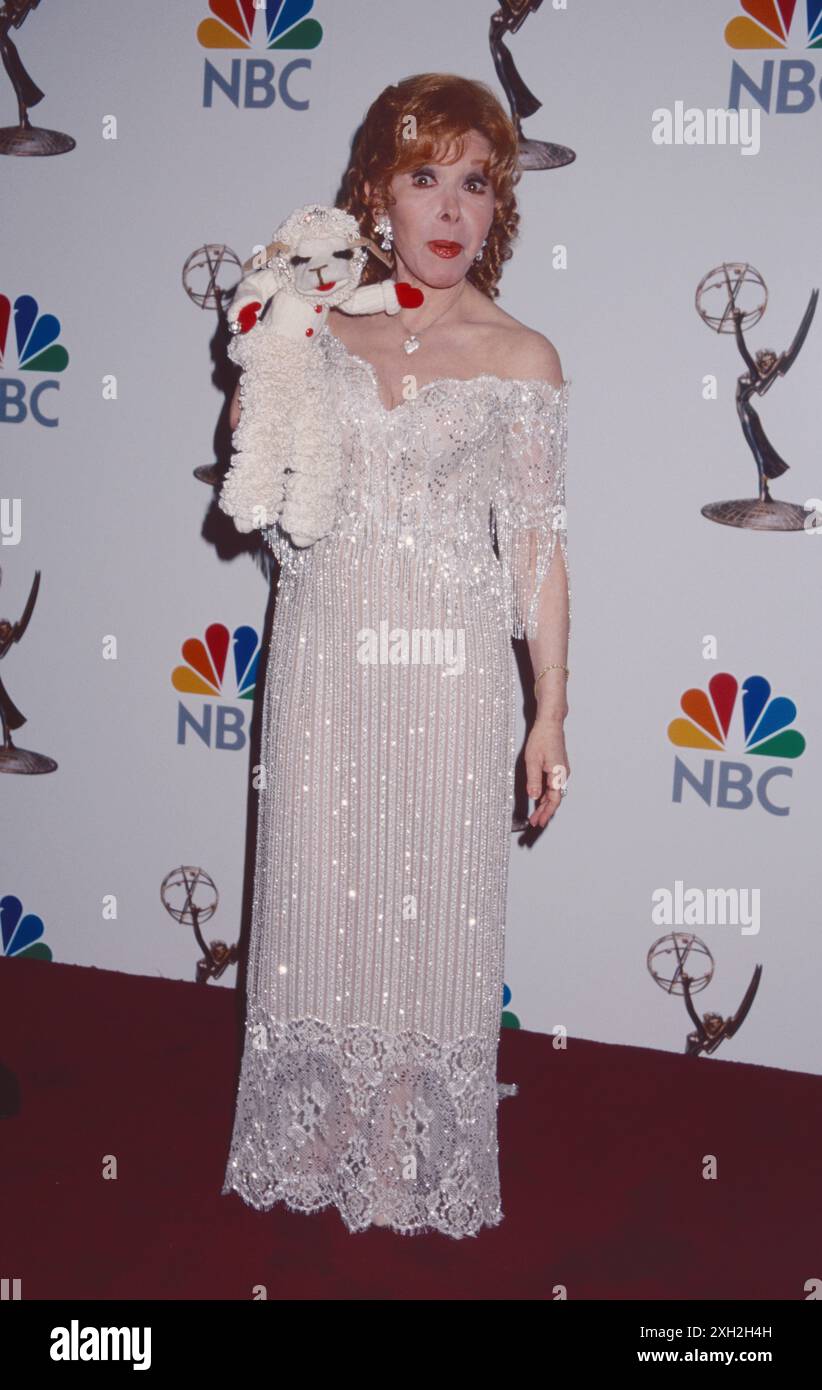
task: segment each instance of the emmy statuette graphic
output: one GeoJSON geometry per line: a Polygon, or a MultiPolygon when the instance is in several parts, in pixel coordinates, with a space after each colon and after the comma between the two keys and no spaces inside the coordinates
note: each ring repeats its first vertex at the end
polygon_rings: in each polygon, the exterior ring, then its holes
{"type": "Polygon", "coordinates": [[[692,995],[704,989],[712,979],[714,971],[714,960],[706,944],[691,932],[673,932],[657,940],[648,951],[647,967],[653,979],[666,993],[683,995],[688,1014],[695,1026],[693,1031],[688,1033],[684,1050],[687,1055],[711,1054],[716,1051],[724,1039],[733,1037],[741,1026],[750,1009],[758,989],[762,973],[762,964],[757,964],[745,994],[735,1014],[726,1018],[709,1010],[700,1018],[693,1005],[692,995]],[[698,958],[697,973],[689,974],[691,956],[698,958]]]}
{"type": "MultiPolygon", "coordinates": [[[[236,287],[238,277],[234,279],[231,285],[219,285],[218,281],[226,266],[242,272],[241,262],[234,252],[222,244],[206,244],[189,254],[182,271],[182,282],[187,295],[199,308],[216,310],[227,338],[226,309],[236,287]]],[[[196,466],[192,472],[197,479],[210,486],[221,484],[225,470],[218,462],[196,466]]]]}
{"type": "Polygon", "coordinates": [[[23,64],[9,32],[11,28],[19,29],[33,9],[39,5],[40,0],[1,0],[0,5],[0,57],[14,89],[17,98],[19,122],[18,126],[0,128],[0,154],[23,156],[43,156],[63,153],[75,148],[75,139],[63,133],[30,125],[28,110],[41,101],[45,95],[32,79],[23,64]]]}
{"type": "MultiPolygon", "coordinates": [[[[11,731],[19,728],[27,722],[8,694],[0,678],[0,718],[3,740],[0,750],[0,772],[30,774],[51,772],[57,769],[58,763],[49,756],[17,747],[12,740],[11,731]]],[[[41,573],[38,569],[35,574],[30,593],[22,615],[16,622],[0,617],[0,659],[6,656],[11,646],[22,638],[33,612],[39,588],[41,573]]],[[[0,568],[0,584],[2,581],[2,572],[0,568]]]]}
{"type": "Polygon", "coordinates": [[[785,351],[778,353],[770,349],[759,349],[752,357],[746,343],[743,328],[755,325],[764,313],[769,298],[762,275],[747,263],[724,263],[707,273],[696,290],[695,305],[702,320],[717,333],[734,333],[737,345],[747,369],[737,380],[736,405],[743,434],[756,462],[759,484],[757,497],[708,503],[701,510],[705,517],[720,524],[763,531],[804,531],[808,513],[801,505],[774,499],[769,490],[769,481],[782,475],[789,467],[771,443],[751,402],[754,396],[763,396],[778,378],[786,374],[796,359],[808,333],[816,308],[819,291],[814,289],[792,342],[785,351]],[[712,303],[719,296],[723,302],[720,313],[711,313],[712,303]],[[740,307],[744,291],[753,302],[748,308],[740,307]]]}
{"type": "Polygon", "coordinates": [[[521,121],[539,110],[542,104],[529,89],[520,75],[510,52],[503,42],[505,35],[517,33],[530,15],[539,9],[543,0],[503,0],[490,19],[489,41],[496,71],[509,103],[512,121],[519,137],[520,149],[520,167],[524,170],[541,170],[559,168],[576,160],[575,152],[565,146],[527,138],[522,131],[521,121]]]}
{"type": "Polygon", "coordinates": [[[221,941],[205,942],[200,929],[200,924],[210,919],[216,911],[220,896],[213,881],[203,868],[183,865],[169,872],[161,884],[160,895],[164,906],[175,921],[190,925],[203,955],[196,965],[196,982],[201,985],[211,979],[218,979],[228,967],[239,959],[237,944],[230,946],[221,941]]]}

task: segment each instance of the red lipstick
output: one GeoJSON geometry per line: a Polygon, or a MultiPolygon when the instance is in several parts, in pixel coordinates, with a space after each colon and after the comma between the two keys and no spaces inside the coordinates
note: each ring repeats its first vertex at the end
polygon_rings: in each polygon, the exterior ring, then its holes
{"type": "Polygon", "coordinates": [[[426,243],[432,252],[444,259],[449,259],[459,254],[463,249],[460,243],[446,240],[433,240],[426,243]]]}

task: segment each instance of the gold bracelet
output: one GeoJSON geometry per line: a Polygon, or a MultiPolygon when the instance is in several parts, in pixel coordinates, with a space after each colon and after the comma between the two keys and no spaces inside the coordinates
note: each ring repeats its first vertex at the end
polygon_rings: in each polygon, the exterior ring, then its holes
{"type": "Polygon", "coordinates": [[[561,663],[552,663],[542,669],[534,682],[534,691],[536,694],[536,686],[538,681],[548,670],[555,669],[561,669],[565,671],[566,675],[570,675],[569,668],[561,663]]]}

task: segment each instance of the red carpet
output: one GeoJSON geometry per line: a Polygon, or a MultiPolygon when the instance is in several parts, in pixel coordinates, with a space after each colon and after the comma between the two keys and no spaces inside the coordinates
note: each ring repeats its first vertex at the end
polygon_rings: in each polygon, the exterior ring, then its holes
{"type": "Polygon", "coordinates": [[[560,1053],[544,1035],[503,1030],[498,1078],[519,1083],[520,1095],[501,1101],[499,1112],[503,1223],[459,1242],[434,1233],[405,1237],[379,1227],[351,1236],[334,1208],[307,1216],[281,1207],[262,1214],[245,1207],[235,1194],[220,1195],[232,1117],[241,1033],[236,991],[45,962],[2,959],[0,963],[0,1060],[20,1081],[21,1111],[0,1121],[2,1168],[0,1275],[22,1279],[22,1299],[251,1299],[254,1285],[265,1284],[270,1299],[552,1299],[555,1285],[565,1285],[570,1299],[803,1300],[805,1280],[822,1274],[818,1185],[822,1147],[822,1077],[747,1065],[574,1040],[560,1053]],[[701,1177],[705,1154],[717,1155],[718,1181],[701,1177]],[[117,1157],[117,1181],[101,1178],[106,1155],[117,1157]]]}

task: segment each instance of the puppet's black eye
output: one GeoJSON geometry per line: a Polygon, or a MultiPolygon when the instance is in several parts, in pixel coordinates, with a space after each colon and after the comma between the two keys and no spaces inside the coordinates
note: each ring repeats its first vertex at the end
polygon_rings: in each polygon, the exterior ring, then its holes
{"type": "Polygon", "coordinates": [[[300,256],[295,254],[290,257],[290,265],[295,266],[305,264],[311,259],[307,256],[300,256]]]}
{"type": "Polygon", "coordinates": [[[349,248],[342,250],[336,251],[332,254],[337,258],[349,260],[353,257],[353,248],[349,248]]]}

